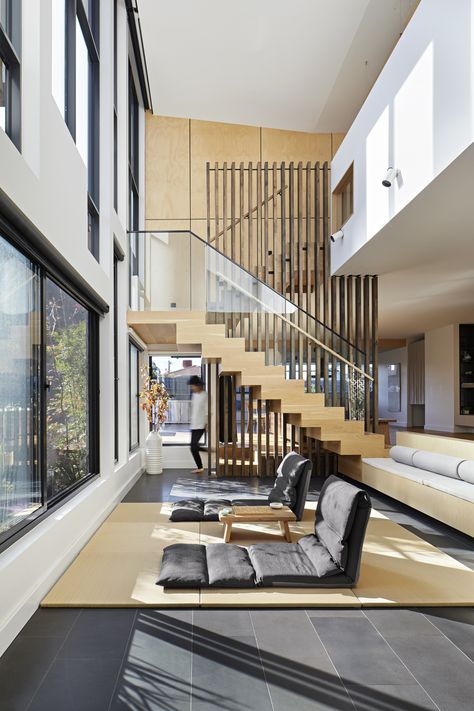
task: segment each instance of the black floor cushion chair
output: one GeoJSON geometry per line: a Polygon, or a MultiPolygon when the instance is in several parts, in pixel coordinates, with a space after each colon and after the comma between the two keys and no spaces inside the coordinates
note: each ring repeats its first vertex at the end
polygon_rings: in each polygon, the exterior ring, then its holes
{"type": "Polygon", "coordinates": [[[248,549],[237,545],[221,543],[204,545],[196,544],[173,544],[164,549],[160,576],[157,583],[165,588],[228,587],[241,588],[258,586],[265,587],[277,586],[346,588],[355,586],[359,578],[362,549],[371,508],[370,499],[366,492],[334,476],[330,476],[323,485],[317,506],[314,533],[303,537],[296,543],[266,543],[250,545],[248,549]]]}
{"type": "Polygon", "coordinates": [[[198,521],[218,521],[219,511],[223,508],[235,505],[266,505],[272,502],[280,502],[289,506],[295,514],[297,520],[301,520],[305,505],[311,476],[312,466],[311,461],[294,452],[290,452],[284,458],[278,468],[275,483],[267,498],[243,499],[210,499],[206,500],[197,498],[177,501],[173,504],[170,519],[175,522],[198,521]]]}

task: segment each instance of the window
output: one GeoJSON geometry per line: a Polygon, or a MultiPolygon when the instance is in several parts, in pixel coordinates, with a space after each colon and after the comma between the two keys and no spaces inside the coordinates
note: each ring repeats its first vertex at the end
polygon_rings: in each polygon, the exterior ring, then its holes
{"type": "Polygon", "coordinates": [[[114,348],[114,459],[116,463],[119,458],[119,349],[118,328],[119,318],[118,320],[119,298],[119,262],[124,260],[124,256],[122,251],[116,243],[114,246],[113,271],[113,308],[114,348]]]}
{"type": "Polygon", "coordinates": [[[21,3],[14,0],[0,0],[0,127],[10,138],[19,150],[21,150],[21,116],[20,61],[21,39],[21,3]]]}
{"type": "Polygon", "coordinates": [[[53,0],[52,49],[52,88],[53,94],[87,169],[88,181],[88,246],[95,258],[99,260],[99,4],[98,0],[53,0]]]}
{"type": "Polygon", "coordinates": [[[113,102],[113,138],[114,160],[114,184],[113,188],[114,194],[114,208],[117,213],[118,209],[118,120],[117,103],[118,85],[118,61],[117,48],[118,34],[117,30],[118,14],[118,0],[114,0],[113,29],[113,40],[114,44],[113,63],[114,82],[113,93],[114,97],[113,102]]]}
{"type": "Polygon", "coordinates": [[[9,242],[0,236],[0,334],[2,345],[0,356],[0,539],[4,538],[7,532],[30,520],[42,509],[43,501],[39,468],[38,431],[39,399],[38,385],[39,379],[39,354],[40,334],[38,326],[38,316],[40,308],[40,279],[38,270],[33,262],[14,248],[9,242]]]}
{"type": "Polygon", "coordinates": [[[129,214],[130,248],[129,262],[130,266],[130,303],[132,307],[138,308],[138,282],[140,271],[139,235],[136,233],[139,229],[139,105],[131,67],[129,67],[129,154],[128,158],[129,168],[129,214]]]}
{"type": "Polygon", "coordinates": [[[79,295],[73,295],[54,270],[50,272],[47,260],[42,256],[25,253],[15,246],[17,239],[24,244],[2,221],[0,240],[0,335],[3,346],[0,355],[0,544],[21,531],[50,507],[98,472],[98,388],[97,315],[82,302],[79,295]]]}
{"type": "Polygon", "coordinates": [[[129,447],[130,451],[138,447],[139,443],[139,415],[140,411],[139,407],[140,375],[140,348],[130,339],[129,346],[129,447]]]}
{"type": "Polygon", "coordinates": [[[164,445],[189,445],[190,437],[191,413],[191,392],[189,382],[189,378],[195,374],[205,380],[206,369],[203,365],[201,357],[168,354],[150,357],[150,367],[153,378],[164,384],[171,398],[169,402],[166,420],[160,430],[164,445]]]}
{"type": "Polygon", "coordinates": [[[46,406],[47,428],[47,498],[51,500],[68,490],[81,480],[89,475],[89,384],[88,380],[89,346],[89,315],[87,309],[79,303],[52,280],[47,278],[45,287],[46,309],[46,373],[47,391],[46,406]]]}
{"type": "Polygon", "coordinates": [[[333,192],[332,211],[332,231],[334,232],[342,228],[353,213],[353,163],[349,168],[333,192]]]}

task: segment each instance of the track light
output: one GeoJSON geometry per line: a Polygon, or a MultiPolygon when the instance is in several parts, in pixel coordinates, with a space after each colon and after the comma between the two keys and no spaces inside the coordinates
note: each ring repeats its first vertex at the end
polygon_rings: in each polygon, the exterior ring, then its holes
{"type": "Polygon", "coordinates": [[[339,230],[330,236],[331,241],[334,243],[344,237],[344,231],[341,229],[339,230]]]}
{"type": "Polygon", "coordinates": [[[386,174],[384,179],[382,181],[382,185],[385,187],[390,188],[392,185],[394,181],[398,176],[400,172],[397,168],[391,167],[389,167],[386,174]]]}

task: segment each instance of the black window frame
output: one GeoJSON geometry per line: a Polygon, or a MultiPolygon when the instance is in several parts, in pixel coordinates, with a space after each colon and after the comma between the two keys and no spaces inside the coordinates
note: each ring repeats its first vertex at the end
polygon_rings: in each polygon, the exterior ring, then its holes
{"type": "Polygon", "coordinates": [[[118,0],[113,0],[113,154],[113,167],[113,203],[116,214],[118,212],[118,98],[118,49],[117,45],[118,41],[118,0]]]}
{"type": "Polygon", "coordinates": [[[140,183],[140,159],[139,155],[140,141],[139,125],[140,115],[140,106],[131,64],[129,62],[128,81],[128,227],[130,235],[129,248],[129,305],[132,301],[132,278],[139,275],[140,263],[140,244],[138,234],[139,227],[140,183]]]}
{"type": "Polygon", "coordinates": [[[114,363],[114,371],[113,375],[114,379],[114,464],[118,463],[119,459],[119,387],[119,349],[118,326],[118,311],[119,289],[119,262],[124,261],[124,253],[117,243],[114,239],[113,272],[113,343],[114,353],[113,357],[114,363]]]}
{"type": "Polygon", "coordinates": [[[99,183],[100,179],[99,128],[100,115],[99,111],[100,91],[100,6],[99,0],[87,0],[87,11],[82,0],[65,0],[66,5],[65,48],[65,120],[72,137],[76,142],[76,21],[79,23],[88,52],[89,64],[88,135],[88,159],[87,163],[88,177],[88,247],[98,262],[100,258],[100,247],[99,224],[100,194],[99,183]]]}
{"type": "Polygon", "coordinates": [[[99,366],[100,362],[99,343],[99,319],[101,312],[92,306],[90,300],[80,289],[73,285],[67,275],[61,273],[45,254],[38,254],[37,249],[29,245],[28,240],[8,221],[0,214],[0,235],[34,264],[38,271],[40,282],[40,342],[38,350],[39,366],[39,378],[37,396],[39,416],[37,453],[39,465],[39,475],[41,479],[42,505],[33,515],[0,535],[0,552],[24,535],[82,488],[100,475],[100,395],[99,366]],[[89,449],[89,473],[81,479],[51,498],[47,499],[47,402],[46,353],[47,342],[46,315],[46,280],[51,280],[88,311],[88,370],[89,404],[88,423],[89,449]]]}
{"type": "Polygon", "coordinates": [[[129,356],[128,360],[129,380],[129,452],[132,453],[140,447],[140,410],[139,403],[140,381],[140,355],[143,351],[143,349],[134,338],[130,336],[129,339],[129,356]],[[136,378],[136,389],[137,393],[136,400],[136,412],[134,415],[132,408],[132,378],[136,378]],[[137,369],[135,374],[132,373],[131,362],[131,358],[132,348],[136,349],[137,353],[137,369]],[[137,431],[137,442],[133,443],[132,440],[132,416],[136,417],[137,431]]]}
{"type": "Polygon", "coordinates": [[[0,25],[0,59],[5,66],[7,74],[6,91],[6,99],[5,132],[19,151],[21,152],[21,66],[21,3],[16,0],[6,0],[6,26],[0,25]]]}

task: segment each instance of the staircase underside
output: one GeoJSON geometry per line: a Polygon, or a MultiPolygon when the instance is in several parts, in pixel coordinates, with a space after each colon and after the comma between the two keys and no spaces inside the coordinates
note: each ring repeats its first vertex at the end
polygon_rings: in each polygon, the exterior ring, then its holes
{"type": "Polygon", "coordinates": [[[204,312],[168,312],[146,311],[128,313],[128,324],[151,349],[161,346],[175,346],[179,353],[200,348],[203,358],[220,363],[222,373],[234,375],[238,386],[252,386],[255,390],[255,397],[266,401],[266,406],[270,411],[285,414],[289,423],[303,429],[306,436],[320,442],[321,448],[342,456],[387,457],[383,435],[365,432],[363,421],[346,420],[344,408],[326,406],[324,393],[305,393],[303,380],[286,380],[284,366],[265,365],[265,353],[246,351],[244,338],[227,338],[224,324],[207,324],[204,312]]]}

